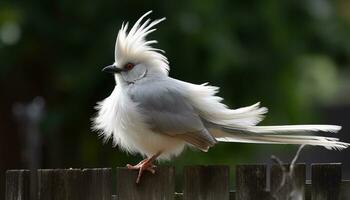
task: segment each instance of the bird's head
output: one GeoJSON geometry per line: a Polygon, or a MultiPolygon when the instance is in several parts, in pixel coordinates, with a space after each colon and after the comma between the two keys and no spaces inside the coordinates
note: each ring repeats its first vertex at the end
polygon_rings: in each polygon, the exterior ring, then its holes
{"type": "Polygon", "coordinates": [[[117,82],[121,84],[127,84],[132,83],[145,77],[154,74],[168,75],[169,66],[167,58],[161,53],[165,53],[162,50],[154,48],[150,45],[158,42],[155,40],[147,41],[145,37],[156,29],[152,28],[166,18],[164,18],[152,21],[149,19],[143,22],[144,18],[152,12],[150,11],[142,15],[129,31],[128,29],[128,23],[122,25],[118,33],[115,46],[115,62],[111,65],[104,67],[102,71],[112,73],[114,74],[117,82]]]}

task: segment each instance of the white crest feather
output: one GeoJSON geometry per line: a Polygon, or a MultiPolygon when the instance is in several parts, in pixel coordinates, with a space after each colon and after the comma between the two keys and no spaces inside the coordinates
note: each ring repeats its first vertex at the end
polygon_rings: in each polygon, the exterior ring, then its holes
{"type": "Polygon", "coordinates": [[[168,74],[169,68],[169,64],[167,58],[163,55],[164,51],[160,49],[154,48],[150,45],[158,42],[155,40],[146,41],[146,36],[156,30],[154,26],[165,20],[165,18],[163,18],[152,21],[148,19],[142,23],[143,19],[153,11],[149,11],[139,18],[132,28],[128,32],[128,23],[123,24],[118,33],[115,48],[115,60],[116,64],[126,62],[130,60],[147,62],[151,63],[153,67],[157,67],[162,73],[168,74]]]}

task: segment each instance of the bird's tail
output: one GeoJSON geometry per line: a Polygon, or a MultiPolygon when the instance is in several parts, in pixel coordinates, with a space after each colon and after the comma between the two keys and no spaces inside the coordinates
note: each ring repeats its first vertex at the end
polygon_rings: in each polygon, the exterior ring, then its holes
{"type": "Polygon", "coordinates": [[[307,145],[322,146],[328,149],[335,149],[339,150],[347,148],[350,144],[348,143],[340,142],[338,138],[318,136],[312,135],[312,133],[319,132],[330,132],[334,133],[338,132],[341,128],[340,126],[330,125],[303,125],[269,126],[261,126],[235,127],[215,124],[211,126],[210,131],[215,138],[219,141],[226,142],[256,143],[284,144],[294,144],[307,145]]]}

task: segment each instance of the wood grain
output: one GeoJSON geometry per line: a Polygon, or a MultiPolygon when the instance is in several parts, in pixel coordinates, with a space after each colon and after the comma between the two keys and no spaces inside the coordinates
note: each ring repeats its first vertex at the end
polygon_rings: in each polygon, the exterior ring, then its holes
{"type": "Polygon", "coordinates": [[[256,199],[262,200],[269,199],[269,194],[266,190],[266,165],[238,165],[236,169],[236,200],[258,200],[256,199]]]}
{"type": "Polygon", "coordinates": [[[156,173],[152,174],[149,172],[145,172],[141,179],[140,183],[136,185],[136,180],[138,172],[135,170],[131,170],[124,168],[117,168],[117,192],[118,200],[173,200],[175,191],[175,171],[174,167],[169,167],[163,166],[156,168],[156,173]]]}
{"type": "Polygon", "coordinates": [[[111,200],[112,196],[112,191],[111,193],[112,185],[112,170],[109,168],[102,168],[98,169],[84,169],[83,172],[83,179],[85,188],[84,191],[86,200],[111,200]]]}
{"type": "Polygon", "coordinates": [[[10,170],[6,172],[6,180],[5,199],[8,200],[29,200],[30,198],[30,171],[28,170],[10,170]]]}
{"type": "Polygon", "coordinates": [[[84,195],[86,191],[82,179],[82,171],[78,169],[39,169],[38,172],[38,199],[41,200],[79,200],[87,198],[84,195]]]}
{"type": "Polygon", "coordinates": [[[218,200],[216,199],[225,200],[229,200],[229,166],[187,166],[184,170],[184,191],[183,195],[185,200],[218,200]]]}
{"type": "Polygon", "coordinates": [[[334,164],[313,164],[312,167],[312,187],[311,192],[312,200],[338,200],[340,196],[341,174],[341,164],[337,163],[332,163],[334,164]]]}

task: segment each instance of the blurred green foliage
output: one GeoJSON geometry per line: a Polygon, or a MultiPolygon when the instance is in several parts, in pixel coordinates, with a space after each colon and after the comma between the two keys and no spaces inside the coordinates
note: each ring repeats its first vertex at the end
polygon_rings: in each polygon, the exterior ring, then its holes
{"type": "MultiPolygon", "coordinates": [[[[209,82],[221,87],[220,94],[231,107],[247,106],[261,100],[262,105],[270,108],[270,113],[264,124],[286,124],[319,122],[323,120],[317,114],[318,107],[343,101],[338,96],[344,79],[349,78],[350,49],[350,5],[347,1],[307,0],[290,0],[286,1],[268,0],[253,1],[237,0],[223,0],[211,1],[207,0],[173,1],[148,0],[142,1],[117,1],[113,0],[101,1],[71,1],[67,0],[53,1],[25,1],[3,0],[0,3],[0,79],[2,95],[2,107],[10,107],[14,101],[28,101],[37,96],[43,96],[47,102],[46,118],[43,123],[45,167],[91,167],[124,165],[128,162],[134,163],[141,158],[127,155],[112,148],[110,143],[104,145],[97,135],[90,130],[90,119],[95,113],[93,108],[96,102],[108,96],[114,87],[114,81],[111,76],[101,73],[102,67],[113,62],[114,44],[118,29],[123,21],[133,22],[148,10],[153,10],[152,18],[167,17],[166,21],[158,26],[158,30],[148,37],[159,41],[157,47],[165,50],[171,66],[170,76],[195,83],[209,82]]],[[[195,151],[186,151],[174,163],[181,166],[187,164],[232,164],[238,162],[245,162],[255,153],[254,145],[240,144],[221,144],[206,153],[195,151]]]]}

